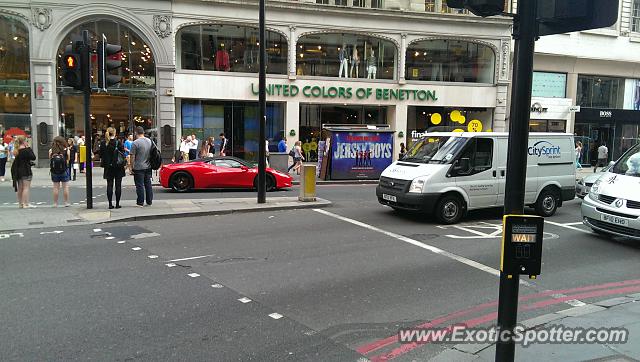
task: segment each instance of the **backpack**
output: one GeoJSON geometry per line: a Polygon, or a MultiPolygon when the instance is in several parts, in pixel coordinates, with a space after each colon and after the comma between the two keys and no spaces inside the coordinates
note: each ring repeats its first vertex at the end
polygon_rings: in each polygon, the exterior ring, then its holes
{"type": "Polygon", "coordinates": [[[150,165],[153,170],[157,170],[161,167],[162,163],[162,159],[161,154],[157,147],[151,140],[152,144],[150,149],[149,158],[149,163],[150,165]]]}
{"type": "Polygon", "coordinates": [[[67,169],[66,162],[66,156],[63,154],[57,153],[59,154],[54,154],[51,156],[50,163],[50,172],[53,174],[62,174],[66,173],[67,169]]]}
{"type": "Polygon", "coordinates": [[[295,157],[295,153],[294,149],[291,149],[288,154],[290,157],[295,157]]]}
{"type": "Polygon", "coordinates": [[[125,166],[126,164],[126,159],[123,152],[121,152],[118,148],[118,141],[116,141],[116,144],[114,149],[114,153],[111,161],[111,165],[109,165],[113,168],[121,168],[125,166]]]}

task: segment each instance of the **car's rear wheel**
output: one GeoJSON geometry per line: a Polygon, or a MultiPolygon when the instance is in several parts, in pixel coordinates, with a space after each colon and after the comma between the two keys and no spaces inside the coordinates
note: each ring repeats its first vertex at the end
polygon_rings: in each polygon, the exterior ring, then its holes
{"type": "Polygon", "coordinates": [[[177,192],[187,192],[193,188],[193,179],[191,175],[183,171],[179,171],[171,176],[170,185],[173,190],[177,192]]]}
{"type": "MultiPolygon", "coordinates": [[[[275,191],[277,185],[274,176],[267,174],[266,177],[266,191],[268,192],[275,191]]],[[[258,176],[256,176],[254,180],[254,188],[257,189],[258,187],[258,176]]]]}

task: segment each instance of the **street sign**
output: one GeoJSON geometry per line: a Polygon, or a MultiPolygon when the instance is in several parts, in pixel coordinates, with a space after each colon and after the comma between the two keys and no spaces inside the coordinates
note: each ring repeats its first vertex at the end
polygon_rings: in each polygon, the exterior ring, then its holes
{"type": "Polygon", "coordinates": [[[505,215],[503,219],[503,230],[501,254],[501,264],[500,271],[510,276],[527,275],[533,280],[541,273],[541,264],[544,220],[541,216],[521,215],[505,215]]]}

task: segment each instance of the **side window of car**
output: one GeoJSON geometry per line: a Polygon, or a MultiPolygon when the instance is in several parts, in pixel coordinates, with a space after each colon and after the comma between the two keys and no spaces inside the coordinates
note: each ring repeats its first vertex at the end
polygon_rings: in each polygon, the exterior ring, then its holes
{"type": "Polygon", "coordinates": [[[488,170],[492,168],[493,154],[493,140],[489,138],[475,138],[470,142],[469,142],[456,162],[455,169],[458,176],[467,176],[476,174],[488,170]]]}

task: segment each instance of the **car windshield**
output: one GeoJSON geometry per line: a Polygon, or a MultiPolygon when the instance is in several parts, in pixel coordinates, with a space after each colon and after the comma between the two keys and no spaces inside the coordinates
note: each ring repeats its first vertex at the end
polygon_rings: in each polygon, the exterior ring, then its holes
{"type": "Polygon", "coordinates": [[[613,167],[610,172],[622,175],[640,177],[640,144],[638,144],[629,150],[617,161],[613,167]]]}
{"type": "Polygon", "coordinates": [[[431,137],[427,136],[415,143],[402,160],[403,161],[421,163],[447,163],[452,161],[457,153],[463,148],[467,141],[467,138],[458,137],[442,136],[431,137]]]}

